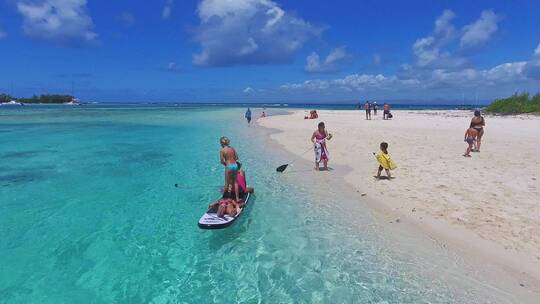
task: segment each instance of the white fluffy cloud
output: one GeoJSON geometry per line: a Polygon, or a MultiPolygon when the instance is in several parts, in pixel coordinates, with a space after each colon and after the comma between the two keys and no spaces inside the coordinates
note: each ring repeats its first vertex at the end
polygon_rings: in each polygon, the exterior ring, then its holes
{"type": "Polygon", "coordinates": [[[454,35],[455,29],[455,28],[452,23],[452,21],[455,17],[455,13],[451,10],[446,9],[448,10],[444,10],[442,14],[436,19],[435,24],[434,34],[441,39],[446,39],[450,38],[454,35]]]}
{"type": "Polygon", "coordinates": [[[311,73],[323,73],[336,71],[339,63],[343,61],[349,57],[344,47],[340,47],[335,49],[331,51],[323,61],[321,61],[319,55],[315,52],[314,52],[307,56],[305,70],[311,73]]]}
{"type": "Polygon", "coordinates": [[[412,47],[414,55],[416,56],[416,66],[423,68],[454,68],[462,66],[466,64],[466,59],[453,55],[448,51],[444,50],[445,46],[452,42],[455,37],[455,28],[452,23],[452,20],[456,17],[452,10],[445,10],[435,21],[435,26],[432,35],[416,40],[412,47]]]}
{"type": "Polygon", "coordinates": [[[200,44],[202,49],[200,53],[194,55],[194,64],[208,66],[225,66],[255,64],[281,63],[290,61],[293,53],[304,45],[306,41],[320,34],[322,30],[280,8],[275,2],[268,0],[204,0],[199,4],[198,11],[200,22],[195,38],[200,44]]]}
{"type": "MultiPolygon", "coordinates": [[[[503,63],[492,67],[479,69],[473,67],[471,62],[451,52],[452,49],[477,48],[485,44],[497,30],[496,22],[500,19],[491,11],[484,11],[479,19],[466,27],[461,31],[456,31],[452,21],[455,15],[452,11],[446,10],[436,19],[434,29],[431,35],[416,40],[412,48],[415,58],[415,62],[411,64],[403,64],[399,70],[393,75],[371,74],[353,74],[342,78],[322,80],[318,79],[286,84],[280,87],[281,91],[292,94],[298,93],[307,94],[311,93],[315,96],[323,96],[330,93],[335,95],[356,96],[360,93],[364,95],[393,96],[401,98],[438,95],[452,98],[465,92],[477,92],[483,90],[485,95],[494,97],[515,92],[517,88],[540,85],[540,43],[536,48],[533,55],[529,60],[503,63]]],[[[318,57],[313,61],[317,63],[318,57]]]]}
{"type": "Polygon", "coordinates": [[[465,27],[463,36],[461,37],[460,46],[465,49],[471,48],[475,48],[480,47],[484,45],[488,42],[498,29],[498,22],[502,19],[491,10],[486,10],[481,13],[480,18],[473,23],[465,27]]]}
{"type": "Polygon", "coordinates": [[[172,12],[173,0],[166,0],[166,2],[163,8],[162,13],[162,18],[164,19],[168,19],[170,16],[172,12]]]}
{"type": "Polygon", "coordinates": [[[308,80],[301,83],[295,83],[282,85],[281,88],[287,90],[293,90],[322,91],[331,89],[332,90],[355,91],[363,91],[367,89],[377,88],[381,89],[390,86],[397,81],[396,77],[386,77],[381,74],[374,75],[366,74],[353,74],[342,78],[327,80],[308,80]]]}
{"type": "Polygon", "coordinates": [[[135,17],[132,13],[125,11],[123,12],[121,12],[117,17],[118,21],[120,21],[124,27],[128,28],[133,26],[135,23],[135,17]]]}
{"type": "Polygon", "coordinates": [[[540,42],[534,51],[534,58],[529,61],[526,64],[523,68],[524,73],[530,78],[538,80],[540,80],[540,42]]]}
{"type": "Polygon", "coordinates": [[[250,87],[246,87],[243,91],[243,93],[249,94],[254,92],[255,91],[254,89],[250,87]]]}
{"type": "Polygon", "coordinates": [[[63,46],[77,46],[84,45],[96,42],[98,38],[98,34],[93,31],[94,25],[92,20],[87,11],[87,0],[48,0],[30,1],[24,0],[17,2],[17,9],[24,19],[23,27],[26,34],[33,38],[46,41],[63,46]]]}
{"type": "Polygon", "coordinates": [[[182,70],[180,66],[177,63],[173,62],[169,62],[162,70],[169,72],[181,72],[182,70]]]}
{"type": "Polygon", "coordinates": [[[454,71],[442,69],[434,69],[415,76],[417,77],[404,78],[396,76],[385,76],[381,74],[354,74],[341,78],[326,80],[309,80],[299,83],[293,83],[282,85],[281,89],[289,91],[336,91],[353,92],[376,91],[380,93],[400,91],[403,95],[409,95],[415,91],[420,89],[425,90],[437,90],[443,88],[451,89],[460,88],[493,87],[502,86],[526,80],[526,76],[524,73],[524,68],[528,62],[515,62],[511,63],[505,63],[486,70],[478,70],[470,68],[454,71]]]}

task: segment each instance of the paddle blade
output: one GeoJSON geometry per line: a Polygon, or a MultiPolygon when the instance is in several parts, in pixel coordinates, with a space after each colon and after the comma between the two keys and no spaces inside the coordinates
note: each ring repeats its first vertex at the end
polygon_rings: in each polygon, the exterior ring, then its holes
{"type": "Polygon", "coordinates": [[[288,166],[288,164],[283,164],[285,165],[282,165],[276,168],[277,173],[278,172],[282,172],[285,171],[285,170],[288,166]]]}

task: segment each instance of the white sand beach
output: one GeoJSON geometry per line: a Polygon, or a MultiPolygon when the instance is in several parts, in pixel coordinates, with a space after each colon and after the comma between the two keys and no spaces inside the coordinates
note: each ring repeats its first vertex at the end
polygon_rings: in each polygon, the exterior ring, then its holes
{"type": "MultiPolygon", "coordinates": [[[[348,166],[352,170],[343,175],[344,180],[361,193],[365,193],[375,207],[383,209],[389,220],[399,218],[417,225],[430,236],[449,246],[455,246],[533,281],[540,282],[540,162],[540,117],[530,116],[486,117],[486,126],[481,151],[468,158],[462,156],[466,147],[463,137],[472,116],[471,111],[423,111],[395,110],[393,120],[382,120],[382,113],[367,122],[363,111],[341,111],[327,110],[319,111],[319,120],[304,120],[305,111],[299,110],[289,115],[273,116],[257,120],[261,126],[283,131],[270,136],[287,150],[298,155],[311,147],[310,137],[319,121],[325,121],[328,131],[335,136],[328,144],[330,155],[330,165],[348,166]],[[398,167],[393,173],[396,178],[390,181],[374,179],[378,165],[372,154],[383,140],[389,143],[389,151],[398,167]]],[[[303,158],[312,162],[314,153],[308,152],[303,158]]],[[[336,170],[319,174],[339,174],[336,170]]]]}

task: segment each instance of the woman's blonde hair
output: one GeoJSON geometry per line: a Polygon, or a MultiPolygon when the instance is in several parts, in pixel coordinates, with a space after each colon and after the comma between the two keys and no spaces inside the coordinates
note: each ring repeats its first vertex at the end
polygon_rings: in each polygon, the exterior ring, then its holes
{"type": "Polygon", "coordinates": [[[223,145],[229,145],[230,143],[230,139],[227,137],[226,136],[222,136],[220,139],[220,143],[223,145]]]}

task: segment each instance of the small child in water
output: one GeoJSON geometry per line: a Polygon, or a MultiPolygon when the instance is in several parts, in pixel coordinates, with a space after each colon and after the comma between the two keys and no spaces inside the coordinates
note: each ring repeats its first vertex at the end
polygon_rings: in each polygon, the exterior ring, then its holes
{"type": "Polygon", "coordinates": [[[469,128],[468,128],[464,136],[464,141],[468,143],[468,146],[465,152],[464,157],[471,157],[470,153],[473,149],[473,147],[476,141],[476,139],[478,135],[478,131],[475,129],[471,127],[469,128]]]}
{"type": "Polygon", "coordinates": [[[391,176],[390,170],[395,170],[396,166],[388,152],[388,143],[384,142],[380,143],[380,148],[381,152],[377,154],[373,153],[375,156],[379,164],[378,170],[376,178],[381,178],[381,174],[383,169],[385,170],[388,178],[390,180],[391,176]]]}

